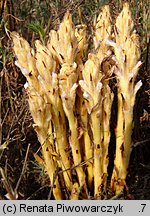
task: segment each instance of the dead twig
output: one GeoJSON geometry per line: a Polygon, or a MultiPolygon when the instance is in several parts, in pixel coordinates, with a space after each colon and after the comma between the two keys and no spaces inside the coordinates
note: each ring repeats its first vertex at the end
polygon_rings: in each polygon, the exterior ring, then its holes
{"type": "Polygon", "coordinates": [[[29,144],[27,149],[25,158],[22,170],[21,174],[16,185],[16,187],[14,191],[14,194],[16,198],[18,188],[19,188],[20,183],[25,172],[27,161],[28,156],[30,147],[30,144],[29,144]]]}
{"type": "Polygon", "coordinates": [[[141,141],[137,142],[132,145],[132,148],[134,148],[140,145],[142,145],[149,142],[150,140],[150,139],[148,139],[141,141]]]}
{"type": "Polygon", "coordinates": [[[5,172],[1,167],[0,170],[2,177],[2,181],[5,188],[8,194],[7,197],[11,200],[15,200],[16,199],[16,195],[15,197],[14,192],[12,188],[7,179],[5,172]]]}

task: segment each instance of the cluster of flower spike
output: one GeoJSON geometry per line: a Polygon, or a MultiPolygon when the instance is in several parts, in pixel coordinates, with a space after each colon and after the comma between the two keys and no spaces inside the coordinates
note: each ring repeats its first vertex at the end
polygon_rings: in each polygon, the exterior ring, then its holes
{"type": "MultiPolygon", "coordinates": [[[[93,195],[95,199],[106,198],[108,189],[117,194],[124,189],[130,155],[133,113],[133,109],[136,93],[142,84],[140,80],[135,86],[135,78],[141,62],[137,62],[140,56],[138,42],[138,35],[133,31],[133,23],[128,3],[125,3],[122,11],[117,18],[114,28],[112,28],[109,6],[104,6],[101,11],[94,26],[95,32],[93,53],[88,53],[88,43],[86,31],[86,25],[82,24],[77,26],[73,25],[71,14],[67,12],[57,31],[51,30],[49,34],[49,39],[46,46],[42,44],[39,40],[35,41],[35,50],[30,47],[29,43],[15,32],[11,33],[14,45],[14,51],[17,59],[16,64],[21,70],[27,81],[25,86],[28,96],[29,107],[34,121],[33,127],[37,133],[41,146],[41,150],[46,171],[50,179],[50,184],[55,199],[88,199],[93,195]],[[112,104],[114,98],[109,83],[113,73],[116,75],[118,93],[118,115],[116,133],[116,153],[114,159],[114,168],[111,179],[111,183],[109,186],[107,182],[109,158],[108,149],[111,135],[110,128],[110,120],[112,104]]],[[[38,160],[39,156],[35,155],[38,160]]]]}

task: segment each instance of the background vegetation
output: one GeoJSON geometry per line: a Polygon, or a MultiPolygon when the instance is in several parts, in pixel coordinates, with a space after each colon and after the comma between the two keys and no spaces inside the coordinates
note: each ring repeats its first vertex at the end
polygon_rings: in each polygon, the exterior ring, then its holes
{"type": "MultiPolygon", "coordinates": [[[[116,0],[29,0],[1,0],[0,3],[0,93],[0,99],[1,103],[0,114],[1,115],[0,122],[0,199],[14,198],[23,199],[48,199],[50,194],[49,181],[43,167],[35,161],[34,154],[40,146],[35,133],[32,127],[32,119],[29,111],[25,93],[23,86],[26,80],[14,63],[15,59],[12,48],[12,43],[9,32],[14,30],[18,32],[32,44],[33,40],[40,38],[44,44],[47,39],[47,34],[51,28],[57,29],[64,15],[67,10],[71,11],[73,15],[73,19],[76,24],[83,22],[87,24],[90,35],[92,35],[93,29],[93,21],[102,6],[106,4],[111,4],[112,14],[114,19],[122,7],[124,1],[116,0]],[[79,7],[82,15],[83,16],[79,16],[79,7]],[[6,195],[9,191],[9,197],[6,195]]],[[[140,37],[141,53],[141,57],[143,64],[141,68],[137,79],[142,79],[143,85],[137,95],[136,103],[134,113],[133,148],[131,157],[129,174],[127,180],[128,184],[127,193],[121,196],[122,199],[150,199],[150,120],[150,90],[149,86],[150,64],[150,54],[149,50],[150,40],[150,5],[148,0],[130,0],[130,5],[135,23],[135,28],[140,37]]]]}

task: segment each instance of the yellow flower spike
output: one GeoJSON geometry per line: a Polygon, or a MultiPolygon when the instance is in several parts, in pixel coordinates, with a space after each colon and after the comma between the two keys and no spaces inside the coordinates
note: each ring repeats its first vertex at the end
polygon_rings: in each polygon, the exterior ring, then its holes
{"type": "Polygon", "coordinates": [[[36,51],[36,58],[39,58],[37,59],[41,61],[39,63],[37,60],[36,64],[37,68],[38,68],[42,67],[42,71],[40,71],[44,73],[42,74],[48,77],[48,80],[50,76],[52,71],[56,71],[56,63],[53,58],[51,54],[47,48],[48,47],[43,46],[41,42],[38,40],[35,41],[36,51]],[[40,65],[38,67],[38,64],[42,64],[40,65]]]}
{"type": "Polygon", "coordinates": [[[47,46],[50,51],[54,57],[55,61],[56,59],[57,64],[61,63],[62,65],[63,61],[63,55],[62,57],[61,51],[59,45],[58,35],[57,31],[53,30],[51,30],[49,34],[49,40],[47,44],[47,46]]]}
{"type": "Polygon", "coordinates": [[[69,64],[73,64],[73,63],[75,60],[77,49],[77,40],[75,36],[75,27],[72,21],[72,15],[68,12],[67,12],[64,17],[63,22],[62,22],[58,31],[59,39],[59,44],[61,48],[64,58],[64,62],[68,63],[69,64]]]}
{"type": "Polygon", "coordinates": [[[21,70],[23,74],[27,79],[27,86],[34,86],[34,88],[39,89],[39,84],[37,79],[38,73],[37,68],[36,70],[34,51],[29,45],[27,41],[24,38],[20,37],[18,33],[14,32],[12,34],[11,32],[14,45],[14,51],[18,59],[17,60],[15,63],[21,70]]]}
{"type": "Polygon", "coordinates": [[[51,114],[50,110],[51,110],[50,104],[47,104],[47,101],[46,96],[43,91],[37,78],[38,74],[38,72],[36,68],[36,63],[35,59],[34,52],[26,41],[17,34],[13,33],[12,36],[14,44],[14,50],[16,55],[18,59],[16,63],[17,65],[21,70],[27,79],[27,83],[25,85],[28,95],[28,100],[31,113],[34,120],[34,127],[37,133],[39,141],[40,141],[42,148],[43,155],[45,163],[46,169],[50,178],[51,183],[53,183],[54,181],[53,193],[56,199],[62,199],[62,195],[60,190],[60,186],[58,180],[58,176],[54,176],[57,170],[57,163],[53,160],[52,155],[51,143],[48,139],[48,130],[50,129],[51,119],[51,114]]]}
{"type": "Polygon", "coordinates": [[[28,53],[31,48],[28,42],[23,38],[16,32],[14,31],[15,32],[11,32],[11,36],[15,45],[14,49],[16,54],[16,56],[19,52],[18,48],[19,50],[19,48],[24,49],[25,49],[26,53],[27,51],[28,53]]]}
{"type": "Polygon", "coordinates": [[[108,46],[105,45],[105,40],[110,39],[111,37],[111,29],[112,29],[111,25],[111,21],[110,10],[108,5],[105,5],[102,9],[102,10],[97,19],[95,27],[95,31],[94,44],[97,56],[99,58],[100,62],[101,63],[104,58],[110,56],[111,52],[108,46]]]}
{"type": "Polygon", "coordinates": [[[39,76],[38,78],[40,83],[44,90],[47,97],[48,102],[52,104],[52,111],[51,109],[52,115],[52,119],[56,135],[56,139],[57,145],[58,154],[60,154],[60,163],[58,164],[61,164],[62,170],[68,170],[64,172],[63,173],[67,187],[71,192],[72,186],[72,182],[71,171],[68,169],[72,166],[71,165],[69,157],[70,155],[67,149],[69,149],[69,145],[67,141],[66,129],[64,112],[62,107],[62,103],[60,98],[59,95],[58,83],[58,79],[56,71],[56,63],[51,54],[47,52],[49,50],[38,41],[36,41],[36,50],[37,48],[36,56],[37,62],[36,60],[36,65],[39,72],[39,76]]]}
{"type": "Polygon", "coordinates": [[[92,111],[92,109],[93,109],[98,105],[100,100],[101,100],[101,94],[100,94],[102,86],[101,79],[102,79],[102,75],[100,72],[100,68],[99,59],[93,54],[89,54],[89,57],[85,65],[83,72],[82,71],[83,80],[80,80],[79,83],[81,87],[84,91],[83,97],[87,100],[85,102],[89,115],[92,111]]]}
{"type": "Polygon", "coordinates": [[[116,37],[115,37],[116,39],[116,43],[121,46],[125,45],[123,44],[129,37],[132,30],[134,26],[134,24],[132,19],[131,12],[129,8],[129,4],[127,3],[125,3],[123,7],[123,10],[122,11],[118,16],[116,20],[115,28],[114,29],[116,37]]]}
{"type": "Polygon", "coordinates": [[[49,51],[46,47],[42,45],[40,41],[36,41],[35,43],[36,49],[36,66],[39,73],[38,79],[41,84],[42,88],[44,89],[47,96],[50,100],[52,104],[55,103],[56,103],[56,93],[58,96],[58,84],[57,79],[52,83],[53,78],[52,77],[56,70],[56,63],[49,52],[49,51]],[[56,92],[55,95],[55,97],[53,93],[54,91],[56,92]]]}
{"type": "Polygon", "coordinates": [[[16,55],[19,60],[20,66],[24,68],[28,69],[27,54],[30,52],[31,48],[28,42],[23,38],[16,32],[13,32],[12,31],[11,36],[13,40],[14,46],[13,48],[16,55]]]}
{"type": "Polygon", "coordinates": [[[110,90],[109,83],[109,79],[112,73],[112,68],[113,70],[112,64],[108,62],[112,60],[111,55],[112,51],[108,45],[104,42],[110,39],[111,39],[111,29],[112,31],[111,21],[110,10],[108,5],[107,5],[102,8],[102,10],[97,19],[95,27],[95,32],[94,43],[96,51],[96,56],[98,57],[100,65],[101,65],[101,72],[103,75],[103,87],[102,91],[103,99],[101,109],[101,143],[102,153],[101,164],[102,168],[101,193],[103,195],[105,195],[107,183],[107,177],[108,157],[108,147],[110,139],[110,116],[113,97],[113,95],[110,90]]]}
{"type": "Polygon", "coordinates": [[[94,193],[95,197],[99,197],[101,192],[102,176],[102,166],[101,162],[102,158],[102,147],[101,142],[102,144],[101,129],[101,125],[100,127],[101,119],[101,112],[102,94],[101,96],[102,82],[101,84],[102,75],[100,72],[100,67],[98,58],[94,55],[90,54],[89,58],[85,64],[84,69],[82,73],[83,77],[83,80],[80,80],[79,83],[81,87],[83,90],[83,96],[85,99],[86,106],[91,118],[91,127],[93,135],[94,151],[94,193]]]}
{"type": "Polygon", "coordinates": [[[122,11],[116,20],[115,29],[114,27],[116,43],[108,41],[108,44],[113,46],[116,57],[117,66],[114,71],[116,74],[118,82],[118,115],[116,133],[116,155],[114,163],[114,168],[111,183],[112,188],[118,195],[122,191],[125,185],[125,182],[128,171],[128,166],[130,157],[131,149],[131,145],[132,139],[131,139],[133,123],[132,124],[133,118],[133,110],[136,94],[142,84],[141,80],[135,85],[134,81],[135,81],[136,76],[141,63],[140,61],[138,62],[140,56],[139,47],[138,37],[133,30],[133,21],[131,16],[131,12],[130,12],[128,3],[125,3],[122,11]]]}
{"type": "Polygon", "coordinates": [[[78,78],[78,74],[76,72],[76,68],[77,66],[75,62],[73,63],[75,64],[70,65],[66,63],[67,64],[63,64],[61,70],[60,69],[59,80],[59,85],[61,92],[61,96],[63,103],[63,107],[65,103],[65,109],[69,109],[69,110],[73,109],[75,101],[76,93],[77,83],[76,83],[78,78]],[[69,101],[66,100],[68,99],[69,101]]]}
{"type": "Polygon", "coordinates": [[[63,20],[57,32],[55,31],[51,31],[50,34],[50,39],[48,43],[48,47],[55,57],[61,64],[64,63],[73,64],[73,61],[74,63],[77,52],[77,39],[75,36],[75,27],[72,21],[72,18],[70,13],[68,11],[65,15],[63,20]]]}
{"type": "Polygon", "coordinates": [[[70,137],[69,139],[73,157],[74,164],[76,167],[77,165],[76,170],[78,176],[79,184],[81,188],[83,187],[86,193],[86,187],[85,174],[82,167],[80,165],[82,161],[81,154],[80,146],[79,141],[78,126],[77,119],[74,113],[75,100],[76,96],[76,90],[77,86],[78,86],[76,82],[77,82],[78,76],[76,72],[76,63],[72,64],[74,65],[64,64],[62,66],[59,76],[59,84],[61,95],[63,106],[63,108],[67,117],[69,123],[70,133],[70,137]]]}
{"type": "Polygon", "coordinates": [[[39,73],[38,79],[44,91],[47,96],[48,101],[54,106],[57,108],[58,105],[59,107],[60,100],[59,96],[58,81],[58,77],[56,69],[56,63],[48,49],[39,42],[41,41],[36,41],[35,46],[36,44],[36,66],[39,73]]]}
{"type": "MultiPolygon", "coordinates": [[[[85,155],[84,160],[85,162],[86,160],[87,176],[87,180],[89,188],[92,190],[93,176],[93,152],[92,145],[90,137],[88,133],[88,114],[85,104],[82,92],[80,88],[78,90],[77,88],[78,101],[77,99],[76,106],[77,108],[81,118],[81,125],[83,132],[83,139],[80,140],[80,144],[84,150],[83,154],[85,155]]],[[[76,26],[75,33],[76,38],[77,36],[78,46],[78,52],[76,57],[76,61],[78,65],[77,71],[80,80],[82,79],[82,75],[83,65],[85,60],[88,47],[86,30],[87,26],[83,24],[76,26]]]]}

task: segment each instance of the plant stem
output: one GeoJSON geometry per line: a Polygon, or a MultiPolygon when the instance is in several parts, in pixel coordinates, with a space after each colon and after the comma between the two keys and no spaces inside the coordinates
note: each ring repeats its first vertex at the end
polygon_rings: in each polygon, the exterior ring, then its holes
{"type": "MultiPolygon", "coordinates": [[[[55,129],[57,142],[58,148],[59,153],[61,157],[61,161],[60,161],[62,169],[63,170],[68,170],[64,172],[63,171],[64,180],[65,178],[66,185],[70,192],[72,189],[72,182],[71,171],[69,169],[71,166],[70,159],[69,146],[67,140],[66,133],[65,120],[64,113],[62,109],[57,109],[57,111],[54,107],[52,114],[53,112],[53,119],[52,119],[54,123],[54,127],[55,129]]],[[[59,108],[61,108],[60,105],[59,108]]]]}
{"type": "Polygon", "coordinates": [[[116,134],[116,156],[114,164],[114,169],[112,179],[112,187],[114,191],[118,194],[124,189],[126,177],[128,172],[128,168],[131,150],[131,144],[132,138],[131,140],[132,132],[133,110],[133,107],[130,101],[130,97],[128,101],[126,101],[126,109],[123,105],[123,99],[120,93],[118,93],[118,116],[116,134]]]}
{"type": "MultiPolygon", "coordinates": [[[[92,189],[93,175],[93,158],[92,160],[93,155],[93,151],[91,143],[91,139],[88,132],[88,115],[87,110],[84,103],[83,104],[83,100],[81,97],[80,105],[79,103],[80,107],[80,114],[83,127],[83,135],[84,141],[85,157],[85,161],[87,161],[86,166],[87,164],[87,175],[88,185],[90,189],[92,189]],[[89,160],[90,158],[90,162],[89,160]]],[[[80,96],[82,97],[82,95],[80,96]]]]}
{"type": "Polygon", "coordinates": [[[85,174],[82,167],[81,168],[80,164],[82,161],[80,148],[78,136],[77,125],[77,120],[72,110],[66,110],[66,113],[69,123],[71,136],[70,134],[70,145],[72,149],[72,153],[74,162],[74,165],[78,167],[76,169],[79,181],[80,188],[81,187],[83,187],[86,191],[86,187],[85,174]]]}
{"type": "Polygon", "coordinates": [[[93,134],[94,150],[94,193],[96,197],[99,197],[100,195],[101,190],[102,176],[102,168],[101,159],[102,154],[101,135],[101,129],[99,113],[97,110],[94,110],[91,114],[91,126],[93,134]]]}
{"type": "Polygon", "coordinates": [[[56,200],[61,200],[62,198],[62,194],[58,180],[58,176],[55,176],[57,171],[57,165],[53,158],[50,144],[49,140],[47,138],[47,133],[45,133],[45,132],[41,130],[41,131],[39,130],[38,134],[39,140],[42,146],[43,155],[45,162],[46,167],[48,175],[49,175],[51,183],[51,185],[53,188],[53,193],[56,200]]]}
{"type": "Polygon", "coordinates": [[[119,179],[119,171],[122,163],[121,160],[122,162],[121,151],[121,147],[123,143],[123,135],[124,137],[123,132],[124,134],[123,129],[123,110],[122,106],[123,106],[121,94],[118,89],[118,108],[117,123],[117,127],[115,132],[116,136],[116,154],[114,162],[114,168],[111,180],[111,186],[113,191],[115,191],[117,183],[117,179],[119,179]]]}

